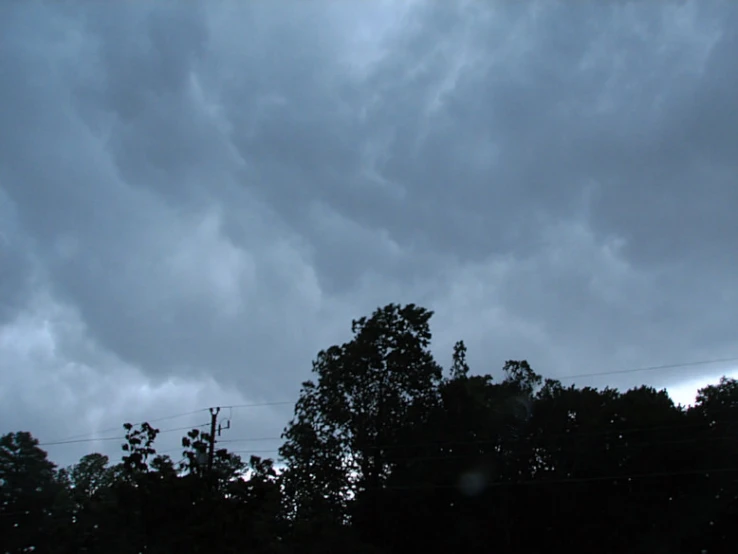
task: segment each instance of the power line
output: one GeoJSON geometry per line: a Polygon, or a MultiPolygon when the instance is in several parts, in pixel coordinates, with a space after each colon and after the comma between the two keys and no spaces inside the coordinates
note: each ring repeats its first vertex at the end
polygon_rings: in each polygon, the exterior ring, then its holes
{"type": "MultiPolygon", "coordinates": [[[[170,415],[148,420],[145,422],[153,423],[175,419],[207,411],[207,408],[204,408],[196,410],[170,415]]],[[[60,440],[73,440],[81,438],[84,438],[97,433],[106,433],[121,430],[122,425],[114,427],[71,436],[60,440]]],[[[134,425],[141,425],[146,421],[141,421],[131,424],[134,425]]]]}
{"type": "MultiPolygon", "coordinates": [[[[573,437],[580,438],[590,436],[597,436],[611,434],[623,434],[644,431],[653,432],[651,431],[693,428],[702,426],[702,423],[685,424],[682,422],[675,422],[671,424],[662,426],[647,426],[624,428],[600,429],[592,431],[574,429],[562,432],[545,434],[545,438],[573,437]]],[[[418,447],[432,445],[455,444],[466,444],[475,443],[479,441],[465,441],[450,440],[446,441],[433,441],[401,445],[390,443],[375,446],[379,448],[406,447],[418,447]]],[[[264,437],[229,439],[217,441],[220,443],[233,443],[258,442],[282,440],[283,436],[271,436],[269,437],[264,437]]]]}
{"type": "Polygon", "coordinates": [[[563,376],[554,378],[558,380],[580,378],[632,373],[653,371],[667,369],[673,369],[703,365],[707,365],[719,363],[738,362],[738,357],[725,358],[678,363],[660,365],[618,370],[577,374],[563,376]]]}
{"type": "MultiPolygon", "coordinates": [[[[608,371],[583,373],[554,377],[555,380],[561,380],[624,374],[690,367],[720,363],[738,362],[738,357],[723,358],[676,363],[608,371]]],[[[119,440],[125,437],[116,437],[84,438],[95,433],[104,433],[119,430],[120,426],[94,432],[71,436],[66,439],[42,443],[38,446],[45,446],[102,441],[119,440]]],[[[278,401],[255,403],[247,403],[221,406],[222,408],[231,410],[245,408],[269,407],[274,406],[293,405],[294,401],[278,401]]],[[[152,423],[170,420],[196,414],[207,411],[208,407],[152,419],[147,422],[152,423]]],[[[276,440],[281,437],[270,438],[265,437],[256,439],[243,439],[243,442],[267,440],[276,440]]],[[[194,427],[176,428],[175,430],[192,429],[194,427]]],[[[141,421],[133,425],[139,425],[145,422],[141,421]]],[[[235,441],[221,441],[225,442],[237,442],[235,441]]]]}
{"type": "MultiPolygon", "coordinates": [[[[688,422],[681,420],[677,420],[661,425],[647,425],[620,427],[616,422],[605,423],[599,428],[595,429],[579,428],[575,427],[562,431],[535,436],[538,438],[551,439],[568,438],[574,438],[579,439],[612,435],[626,435],[639,432],[650,433],[659,431],[686,430],[698,430],[706,426],[706,422],[702,421],[688,422]]],[[[402,448],[421,447],[434,445],[439,446],[450,444],[456,445],[469,444],[478,444],[480,440],[463,440],[447,439],[449,440],[427,441],[419,443],[404,444],[390,443],[373,445],[378,448],[402,448]]],[[[269,436],[267,437],[250,437],[219,440],[218,443],[239,443],[283,440],[283,436],[269,436]]],[[[719,423],[727,423],[731,424],[738,423],[738,420],[723,420],[719,423]]],[[[534,438],[528,435],[528,440],[534,438]]]]}
{"type": "Polygon", "coordinates": [[[229,453],[238,454],[252,454],[263,453],[278,454],[280,450],[269,449],[265,449],[267,450],[235,450],[229,451],[229,453]]]}
{"type": "Polygon", "coordinates": [[[81,443],[85,443],[102,441],[122,440],[126,438],[123,436],[117,436],[115,437],[108,437],[92,438],[82,439],[64,440],[47,442],[43,443],[39,443],[38,446],[51,446],[69,444],[81,443]]]}
{"type": "MultiPolygon", "coordinates": [[[[703,365],[707,365],[719,363],[738,362],[738,357],[723,358],[687,362],[667,364],[655,366],[650,366],[617,370],[566,375],[552,378],[558,380],[598,376],[602,376],[652,371],[667,369],[673,369],[703,365]]],[[[246,404],[222,405],[221,407],[225,409],[249,408],[286,405],[294,405],[295,401],[276,401],[272,402],[254,403],[246,404]]]]}
{"type": "MultiPolygon", "coordinates": [[[[524,436],[510,439],[513,443],[532,443],[546,449],[551,441],[564,440],[586,441],[580,444],[582,449],[591,448],[591,444],[586,439],[611,439],[610,448],[616,449],[626,447],[678,444],[736,440],[732,435],[705,436],[677,439],[661,437],[661,441],[652,436],[640,437],[631,437],[635,433],[647,433],[677,431],[699,431],[705,427],[706,422],[693,422],[675,421],[665,425],[651,425],[628,427],[618,427],[615,423],[610,424],[611,428],[597,429],[574,429],[540,435],[533,435],[523,429],[524,436]]],[[[492,445],[506,440],[503,436],[484,439],[446,439],[409,443],[391,443],[372,445],[372,447],[389,451],[394,450],[418,448],[447,448],[492,445]]],[[[280,440],[284,437],[274,436],[223,440],[218,442],[233,444],[237,443],[271,441],[280,440]]],[[[278,454],[280,449],[256,449],[229,450],[235,454],[278,454]]],[[[417,457],[391,458],[395,460],[411,460],[417,457]]],[[[465,456],[490,455],[491,453],[477,453],[465,456]]],[[[423,456],[416,459],[438,459],[440,458],[423,456]]],[[[738,421],[729,420],[721,423],[734,424],[738,421]]],[[[720,430],[711,426],[711,430],[720,430]]]]}
{"type": "Polygon", "coordinates": [[[225,405],[221,406],[221,408],[228,409],[248,408],[263,407],[271,406],[288,405],[294,405],[295,401],[276,401],[274,402],[255,403],[249,404],[225,405]]]}
{"type": "MultiPolygon", "coordinates": [[[[190,411],[132,423],[134,425],[140,425],[146,422],[153,423],[174,419],[209,411],[208,407],[190,411]]],[[[276,401],[271,402],[231,405],[220,406],[224,409],[250,408],[271,406],[288,405],[294,404],[294,401],[276,401]]],[[[59,441],[70,441],[85,438],[98,433],[107,433],[120,430],[122,425],[118,426],[82,434],[77,435],[73,435],[59,441]]],[[[90,441],[103,439],[90,438],[90,441]]]]}
{"type": "MultiPolygon", "coordinates": [[[[674,369],[719,363],[738,362],[738,357],[723,358],[694,361],[633,368],[576,374],[554,377],[552,379],[558,380],[611,375],[653,371],[668,369],[674,369]]],[[[257,403],[226,405],[221,405],[222,408],[227,409],[250,408],[287,405],[294,405],[295,401],[289,401],[280,401],[257,403]]],[[[206,408],[199,411],[206,411],[206,408]]]]}
{"type": "MultiPolygon", "coordinates": [[[[90,438],[82,439],[64,440],[56,441],[52,441],[38,444],[38,446],[49,446],[70,444],[95,442],[102,441],[125,440],[126,436],[117,436],[113,437],[90,438]]],[[[208,423],[163,430],[157,434],[160,434],[185,430],[190,430],[194,428],[200,428],[209,425],[208,423]]]]}
{"type": "Polygon", "coordinates": [[[274,436],[272,437],[245,438],[239,439],[231,439],[219,440],[218,443],[231,443],[252,442],[256,442],[269,441],[280,440],[283,438],[280,436],[274,436]]]}
{"type": "MultiPolygon", "coordinates": [[[[561,438],[579,439],[609,435],[618,435],[620,440],[628,440],[623,436],[629,433],[681,429],[692,429],[703,424],[682,425],[675,423],[671,425],[635,427],[628,428],[591,431],[577,431],[554,433],[539,437],[547,440],[561,438]]],[[[436,447],[457,447],[478,445],[479,446],[495,444],[500,438],[490,439],[428,441],[408,444],[390,444],[376,445],[375,448],[390,449],[436,447]]],[[[633,447],[641,444],[658,445],[690,443],[703,441],[726,440],[734,440],[729,436],[719,436],[662,441],[649,440],[621,445],[614,444],[613,448],[620,446],[626,446],[633,447]]],[[[99,438],[68,441],[58,441],[38,444],[42,446],[116,440],[124,440],[125,436],[99,438]]],[[[232,443],[255,442],[281,440],[283,437],[276,436],[272,437],[263,437],[221,440],[217,443],[232,443]]],[[[413,456],[399,458],[403,460],[424,460],[454,458],[453,454],[441,456],[413,456]]],[[[279,449],[244,450],[229,450],[233,454],[250,453],[262,453],[279,454],[279,449]]],[[[210,424],[204,423],[199,425],[163,430],[159,434],[205,427],[210,424]]],[[[181,448],[174,448],[159,452],[164,454],[179,450],[181,448]]],[[[534,437],[527,437],[518,440],[530,442],[534,437]]],[[[584,443],[583,447],[590,447],[584,443]]]]}
{"type": "MultiPolygon", "coordinates": [[[[203,408],[201,409],[195,410],[178,414],[153,419],[148,421],[148,423],[152,423],[164,421],[178,418],[196,414],[201,413],[207,411],[207,408],[203,408]]],[[[140,425],[144,423],[144,421],[139,422],[133,425],[140,425]]]]}

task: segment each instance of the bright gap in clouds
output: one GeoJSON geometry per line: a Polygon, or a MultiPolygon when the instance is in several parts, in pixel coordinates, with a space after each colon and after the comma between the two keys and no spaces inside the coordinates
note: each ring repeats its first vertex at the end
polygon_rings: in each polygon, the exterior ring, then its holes
{"type": "Polygon", "coordinates": [[[708,377],[703,376],[699,378],[682,381],[674,385],[666,387],[667,391],[674,402],[683,406],[691,406],[695,403],[698,391],[707,386],[718,383],[723,376],[730,378],[738,379],[738,368],[731,370],[713,374],[708,377]]]}

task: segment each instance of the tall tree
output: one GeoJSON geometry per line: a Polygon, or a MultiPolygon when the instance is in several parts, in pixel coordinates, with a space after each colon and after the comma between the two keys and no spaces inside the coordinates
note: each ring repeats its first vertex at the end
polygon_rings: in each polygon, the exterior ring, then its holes
{"type": "Polygon", "coordinates": [[[58,511],[65,491],[56,471],[55,465],[47,459],[47,453],[38,446],[38,441],[29,432],[15,432],[0,436],[0,551],[14,554],[24,552],[37,551],[58,552],[55,537],[63,523],[62,514],[58,511]]]}
{"type": "Polygon", "coordinates": [[[109,457],[99,453],[92,453],[83,456],[77,463],[67,469],[72,490],[75,501],[79,504],[83,504],[94,498],[100,493],[110,488],[116,482],[116,469],[109,465],[109,457]]]}
{"type": "MultiPolygon", "coordinates": [[[[432,404],[442,377],[442,370],[430,352],[431,332],[429,324],[433,312],[411,304],[404,306],[390,304],[377,310],[370,316],[352,321],[353,338],[349,342],[321,351],[313,364],[313,372],[318,380],[305,382],[295,409],[295,415],[284,433],[285,443],[280,452],[287,464],[285,479],[287,490],[292,493],[298,510],[307,510],[314,516],[316,507],[324,508],[337,522],[346,512],[346,501],[350,496],[374,497],[388,476],[388,452],[398,441],[413,409],[419,405],[432,404]]],[[[376,535],[376,518],[370,518],[368,525],[376,535]]]]}

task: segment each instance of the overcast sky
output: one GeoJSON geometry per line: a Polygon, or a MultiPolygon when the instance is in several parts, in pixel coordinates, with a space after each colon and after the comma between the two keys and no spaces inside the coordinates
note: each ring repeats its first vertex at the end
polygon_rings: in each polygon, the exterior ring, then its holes
{"type": "MultiPolygon", "coordinates": [[[[526,359],[545,377],[606,373],[563,382],[625,388],[643,383],[668,388],[685,403],[700,383],[712,382],[738,364],[721,363],[639,372],[624,369],[737,357],[735,316],[738,311],[738,2],[688,2],[298,1],[122,2],[0,1],[0,433],[28,429],[43,442],[76,437],[116,437],[120,423],[174,415],[215,405],[276,404],[222,410],[233,422],[223,439],[269,439],[279,435],[317,350],[348,339],[351,320],[389,302],[420,304],[434,310],[435,352],[447,365],[454,340],[465,339],[474,371],[498,373],[506,359],[526,359]]],[[[88,451],[118,452],[120,440],[46,446],[53,460],[66,465],[88,451]]],[[[206,411],[159,422],[162,430],[207,422],[206,411]]],[[[274,453],[279,440],[229,443],[234,450],[274,453]]],[[[181,432],[174,431],[161,437],[161,450],[175,449],[181,432]]]]}

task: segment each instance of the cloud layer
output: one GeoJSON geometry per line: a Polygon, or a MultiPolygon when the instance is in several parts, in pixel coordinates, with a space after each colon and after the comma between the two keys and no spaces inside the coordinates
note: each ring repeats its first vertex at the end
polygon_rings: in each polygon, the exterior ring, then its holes
{"type": "MultiPolygon", "coordinates": [[[[735,258],[738,152],[738,8],[731,2],[488,3],[470,2],[286,2],[278,9],[270,3],[220,1],[195,3],[5,3],[0,6],[0,364],[1,418],[9,428],[28,428],[48,440],[116,425],[126,418],[143,419],[217,405],[292,400],[318,349],[346,339],[350,320],[388,302],[418,302],[435,310],[438,355],[447,360],[453,340],[464,338],[478,371],[496,371],[507,358],[527,358],[544,375],[566,375],[736,356],[732,317],[738,307],[735,258]]],[[[660,386],[700,377],[705,368],[590,377],[587,384],[627,386],[645,381],[660,386]]],[[[277,435],[289,411],[285,406],[243,416],[243,433],[277,435]]]]}

